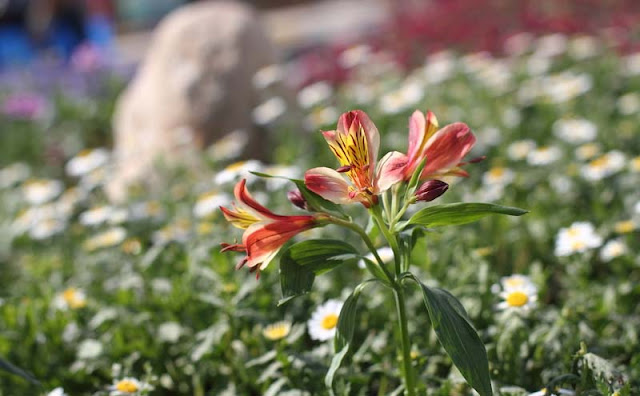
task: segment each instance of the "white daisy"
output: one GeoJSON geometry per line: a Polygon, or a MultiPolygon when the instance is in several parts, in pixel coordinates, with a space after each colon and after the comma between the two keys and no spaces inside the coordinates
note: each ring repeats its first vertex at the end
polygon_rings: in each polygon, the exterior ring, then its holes
{"type": "Polygon", "coordinates": [[[164,209],[159,201],[153,200],[148,201],[138,202],[131,205],[129,209],[131,220],[146,220],[153,219],[155,220],[163,218],[165,215],[164,209]]]}
{"type": "Polygon", "coordinates": [[[176,322],[166,322],[158,325],[158,340],[162,342],[174,343],[178,341],[184,330],[180,324],[176,322]]]}
{"type": "Polygon", "coordinates": [[[333,90],[332,86],[328,82],[320,81],[307,86],[303,88],[298,92],[297,99],[299,105],[303,108],[307,109],[315,106],[323,102],[328,100],[333,94],[333,90]]]}
{"type": "Polygon", "coordinates": [[[585,119],[559,119],[553,125],[553,131],[556,136],[568,143],[577,144],[588,142],[596,138],[597,134],[597,128],[594,123],[585,119]]]}
{"type": "Polygon", "coordinates": [[[286,110],[287,106],[285,100],[282,98],[277,96],[269,99],[264,102],[256,107],[252,112],[252,118],[254,122],[258,125],[268,125],[272,123],[283,114],[286,110]]]}
{"type": "Polygon", "coordinates": [[[640,53],[634,53],[622,59],[622,65],[623,73],[628,76],[632,76],[640,74],[640,53]]]}
{"type": "Polygon", "coordinates": [[[191,223],[183,219],[179,219],[168,225],[153,233],[152,238],[154,244],[165,244],[171,242],[185,243],[189,238],[191,231],[191,223]]]}
{"type": "Polygon", "coordinates": [[[562,73],[543,78],[542,83],[542,90],[547,98],[553,103],[561,103],[566,102],[584,94],[590,90],[593,84],[591,76],[585,73],[575,74],[569,72],[562,73]]]}
{"type": "Polygon", "coordinates": [[[597,248],[602,245],[602,238],[594,232],[595,230],[592,224],[588,222],[575,222],[568,228],[562,228],[559,232],[556,237],[555,256],[568,256],[572,254],[585,252],[590,249],[597,248]]]}
{"type": "Polygon", "coordinates": [[[507,154],[510,159],[515,161],[525,159],[529,154],[531,152],[536,149],[536,143],[532,140],[526,139],[513,142],[507,148],[507,154]]]}
{"type": "MultiPolygon", "coordinates": [[[[383,247],[376,250],[378,254],[381,259],[385,264],[391,262],[394,258],[393,250],[389,247],[383,247]]],[[[364,256],[365,258],[371,260],[369,261],[377,262],[374,255],[371,252],[364,256]]],[[[358,260],[358,266],[363,269],[367,267],[366,266],[364,260],[358,260]]]]}
{"type": "Polygon", "coordinates": [[[548,165],[553,163],[560,159],[562,155],[562,151],[558,147],[552,146],[543,146],[533,150],[527,155],[527,162],[532,165],[541,166],[548,165]]]}
{"type": "Polygon", "coordinates": [[[139,394],[144,391],[153,390],[153,387],[149,384],[132,377],[126,377],[118,380],[114,380],[113,385],[108,388],[110,396],[118,396],[135,395],[139,394]]]}
{"type": "Polygon", "coordinates": [[[345,68],[348,69],[361,65],[365,64],[370,59],[371,53],[371,46],[364,44],[360,44],[348,48],[340,53],[337,60],[340,65],[345,68]]]}
{"type": "Polygon", "coordinates": [[[532,283],[526,282],[522,282],[521,286],[516,286],[517,280],[512,280],[512,285],[502,290],[498,295],[504,300],[497,304],[496,308],[503,311],[518,311],[527,312],[534,308],[536,305],[538,297],[537,295],[538,291],[536,286],[532,283]]]}
{"type": "Polygon", "coordinates": [[[505,291],[516,290],[528,290],[533,294],[537,293],[537,288],[531,279],[531,278],[525,275],[518,274],[514,274],[509,276],[503,277],[500,279],[500,283],[493,286],[492,290],[495,294],[501,290],[505,291]]]}
{"type": "Polygon", "coordinates": [[[109,160],[110,154],[105,148],[97,148],[95,149],[91,149],[83,150],[67,162],[65,169],[68,175],[74,177],[78,177],[83,176],[105,165],[109,160]]]}
{"type": "Polygon", "coordinates": [[[193,211],[194,216],[198,218],[204,218],[210,216],[215,213],[219,211],[219,206],[224,206],[230,203],[231,199],[228,195],[223,193],[219,193],[215,191],[209,191],[209,192],[202,194],[198,197],[195,205],[193,211]]]}
{"type": "Polygon", "coordinates": [[[532,34],[527,32],[521,32],[513,35],[506,39],[504,43],[504,49],[507,54],[511,56],[519,56],[525,53],[530,50],[534,38],[532,34]]]}
{"type": "Polygon", "coordinates": [[[607,242],[602,248],[600,252],[600,257],[602,261],[606,262],[610,261],[615,258],[626,254],[628,251],[626,244],[620,239],[615,239],[607,242]]]}
{"type": "Polygon", "coordinates": [[[522,117],[520,112],[517,108],[513,107],[507,107],[502,114],[502,121],[505,126],[509,128],[514,128],[520,125],[522,117]]]}
{"type": "Polygon", "coordinates": [[[338,320],[344,302],[331,299],[326,302],[322,305],[316,308],[308,322],[308,329],[310,337],[315,340],[324,341],[331,339],[335,336],[338,320]]]}
{"type": "Polygon", "coordinates": [[[32,205],[40,205],[50,201],[57,197],[63,190],[64,186],[62,182],[58,180],[44,179],[33,179],[26,182],[22,185],[22,190],[25,200],[32,205]]]}
{"type": "Polygon", "coordinates": [[[17,162],[0,169],[0,189],[11,187],[23,181],[29,177],[30,173],[30,168],[25,163],[17,162]]]}
{"type": "Polygon", "coordinates": [[[429,56],[423,68],[423,75],[426,83],[435,85],[444,82],[450,78],[455,70],[456,66],[456,60],[451,51],[444,50],[429,56]]]}
{"type": "Polygon", "coordinates": [[[596,181],[612,175],[624,169],[626,162],[624,154],[621,151],[613,150],[597,158],[582,166],[580,170],[581,175],[587,180],[592,181],[596,181]]]}
{"type": "Polygon", "coordinates": [[[568,39],[566,35],[559,33],[553,33],[541,37],[536,41],[535,48],[535,55],[542,57],[552,57],[564,54],[566,52],[568,43],[568,39]]]}
{"type": "Polygon", "coordinates": [[[81,342],[78,346],[77,355],[78,360],[89,360],[94,359],[98,357],[102,354],[104,348],[101,342],[97,340],[93,339],[86,339],[81,342]]]}
{"type": "Polygon", "coordinates": [[[592,57],[596,55],[600,52],[601,45],[596,38],[592,36],[583,35],[581,36],[575,37],[570,41],[569,46],[569,51],[570,56],[577,60],[584,60],[592,57]]]}
{"type": "Polygon", "coordinates": [[[307,116],[306,121],[310,129],[314,129],[317,128],[334,123],[339,116],[339,112],[336,108],[331,106],[321,107],[315,109],[307,116]]]}
{"type": "Polygon", "coordinates": [[[266,179],[266,184],[267,190],[272,191],[278,190],[290,184],[289,180],[283,179],[282,177],[291,179],[294,178],[300,178],[302,172],[300,168],[296,166],[273,165],[266,168],[264,172],[267,174],[274,176],[278,176],[280,177],[270,178],[266,179]]]}
{"type": "MultiPolygon", "coordinates": [[[[575,392],[568,389],[564,389],[560,388],[548,393],[549,396],[559,396],[564,395],[571,396],[575,395],[575,392]]],[[[544,388],[536,392],[530,394],[527,396],[547,396],[547,390],[548,389],[544,388]]]]}
{"type": "Polygon", "coordinates": [[[247,178],[247,184],[255,180],[255,176],[250,173],[252,171],[262,171],[263,165],[260,161],[254,160],[248,160],[234,163],[228,166],[224,169],[216,174],[214,178],[214,183],[218,185],[234,182],[234,183],[243,178],[247,178]]]}
{"type": "Polygon", "coordinates": [[[85,226],[98,226],[103,224],[107,222],[115,211],[115,208],[109,205],[104,205],[100,206],[94,207],[83,212],[79,216],[79,223],[85,226]]]}

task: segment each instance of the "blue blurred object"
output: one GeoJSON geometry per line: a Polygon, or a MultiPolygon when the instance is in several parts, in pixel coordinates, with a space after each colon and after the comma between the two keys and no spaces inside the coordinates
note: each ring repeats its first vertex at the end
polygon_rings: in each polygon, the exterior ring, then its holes
{"type": "Polygon", "coordinates": [[[25,30],[18,26],[10,26],[0,26],[0,67],[8,65],[23,64],[32,60],[34,56],[34,50],[25,30]]]}

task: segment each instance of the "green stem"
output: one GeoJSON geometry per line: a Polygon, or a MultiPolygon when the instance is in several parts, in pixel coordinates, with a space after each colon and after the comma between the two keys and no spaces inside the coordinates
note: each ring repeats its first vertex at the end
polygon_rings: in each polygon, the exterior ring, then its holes
{"type": "Polygon", "coordinates": [[[415,396],[415,387],[411,357],[411,344],[408,332],[406,308],[404,296],[404,291],[401,284],[396,288],[394,288],[394,293],[397,313],[400,327],[402,350],[403,370],[405,385],[405,392],[406,396],[415,396]]]}
{"type": "Polygon", "coordinates": [[[396,277],[398,277],[401,272],[401,257],[399,248],[395,237],[390,231],[384,223],[384,220],[382,219],[381,210],[379,206],[375,206],[370,209],[370,211],[375,222],[389,244],[394,254],[394,258],[395,266],[396,277]]]}
{"type": "Polygon", "coordinates": [[[365,231],[361,227],[354,223],[336,218],[332,217],[328,219],[329,222],[349,229],[355,232],[360,236],[367,246],[372,253],[377,262],[379,266],[382,270],[387,278],[390,284],[395,285],[395,281],[393,276],[388,270],[385,265],[383,261],[380,257],[373,243],[365,231]]]}

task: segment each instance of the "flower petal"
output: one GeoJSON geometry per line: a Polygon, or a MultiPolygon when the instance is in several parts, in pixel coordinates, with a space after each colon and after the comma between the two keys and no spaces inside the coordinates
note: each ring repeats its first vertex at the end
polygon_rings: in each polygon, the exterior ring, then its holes
{"type": "Polygon", "coordinates": [[[243,235],[243,245],[246,246],[247,254],[247,266],[252,267],[261,264],[260,269],[264,269],[277,252],[287,241],[300,232],[310,229],[316,225],[314,216],[291,216],[285,220],[268,223],[257,223],[249,227],[243,235]]]}
{"type": "Polygon", "coordinates": [[[435,133],[429,141],[426,147],[425,152],[427,162],[420,179],[430,178],[435,175],[444,174],[456,167],[463,157],[470,151],[476,140],[475,137],[466,124],[458,122],[446,126],[435,133]]]}
{"type": "Polygon", "coordinates": [[[436,133],[438,126],[438,122],[434,114],[430,110],[425,117],[421,111],[416,110],[412,115],[409,121],[409,145],[407,154],[408,158],[408,163],[406,168],[404,174],[406,180],[410,179],[417,167],[424,157],[426,147],[430,138],[436,133]]]}
{"type": "Polygon", "coordinates": [[[386,154],[381,160],[376,169],[376,185],[377,189],[376,193],[380,193],[385,191],[393,185],[403,180],[404,176],[404,171],[407,164],[408,157],[406,155],[396,151],[394,151],[386,154]]]}
{"type": "Polygon", "coordinates": [[[256,201],[251,195],[246,187],[246,179],[243,179],[234,186],[234,195],[236,199],[241,206],[241,208],[237,208],[250,212],[256,217],[263,219],[271,219],[276,220],[283,217],[274,213],[256,201]]]}
{"type": "Polygon", "coordinates": [[[305,172],[305,185],[313,192],[328,200],[337,204],[344,204],[352,202],[349,196],[349,185],[339,173],[331,168],[323,167],[317,167],[309,170],[305,172]]]}

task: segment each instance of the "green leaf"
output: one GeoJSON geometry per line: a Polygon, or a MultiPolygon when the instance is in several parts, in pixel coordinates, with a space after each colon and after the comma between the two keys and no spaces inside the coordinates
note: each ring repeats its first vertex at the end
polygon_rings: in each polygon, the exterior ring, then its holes
{"type": "Polygon", "coordinates": [[[11,374],[21,377],[26,380],[32,384],[36,385],[40,385],[40,383],[34,376],[18,367],[7,361],[1,358],[0,359],[0,370],[3,370],[11,374]]]}
{"type": "Polygon", "coordinates": [[[324,273],[348,261],[356,261],[358,252],[353,246],[343,241],[328,239],[318,239],[305,241],[292,245],[289,249],[291,258],[301,266],[303,266],[317,275],[324,273]]]}
{"type": "Polygon", "coordinates": [[[464,224],[476,221],[490,214],[501,214],[515,216],[519,216],[529,212],[518,208],[508,207],[487,203],[454,203],[452,204],[447,204],[431,206],[423,209],[416,213],[409,219],[408,224],[412,224],[430,227],[464,224]]]}
{"type": "Polygon", "coordinates": [[[333,379],[337,370],[340,366],[350,347],[353,336],[355,330],[357,302],[360,294],[366,286],[373,282],[378,282],[378,279],[370,279],[363,282],[357,286],[349,297],[345,300],[338,319],[336,335],[334,341],[334,348],[336,353],[332,360],[330,368],[325,377],[325,384],[333,396],[333,379]]]}
{"type": "Polygon", "coordinates": [[[437,288],[429,288],[413,275],[409,276],[421,287],[425,304],[433,327],[440,342],[454,363],[468,383],[482,396],[491,396],[492,392],[487,355],[484,345],[472,325],[464,308],[456,298],[445,290],[437,288]]]}
{"type": "Polygon", "coordinates": [[[308,293],[311,289],[315,276],[329,271],[346,262],[355,262],[358,258],[357,251],[349,244],[340,240],[320,239],[300,242],[289,247],[283,254],[280,260],[280,280],[283,297],[277,305],[281,305],[298,296],[308,293]]]}

